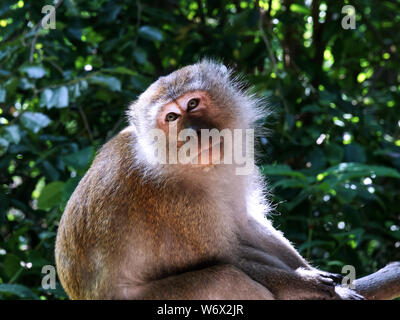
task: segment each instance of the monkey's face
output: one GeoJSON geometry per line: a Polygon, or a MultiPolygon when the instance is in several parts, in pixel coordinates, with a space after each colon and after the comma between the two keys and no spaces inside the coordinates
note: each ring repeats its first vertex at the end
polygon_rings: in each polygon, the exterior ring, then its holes
{"type": "MultiPolygon", "coordinates": [[[[161,77],[142,93],[136,102],[131,105],[128,111],[129,119],[136,135],[135,156],[138,163],[143,163],[146,167],[149,163],[154,168],[160,169],[159,164],[186,164],[182,168],[186,171],[191,169],[192,165],[210,165],[222,163],[224,168],[230,169],[243,164],[242,151],[246,149],[245,163],[251,163],[253,134],[247,134],[248,129],[252,130],[254,122],[262,116],[258,111],[259,101],[245,89],[239,78],[232,76],[232,71],[221,64],[205,59],[198,63],[177,70],[168,75],[161,77]]],[[[175,174],[176,165],[173,169],[175,174]]]]}
{"type": "Polygon", "coordinates": [[[209,165],[218,162],[223,156],[223,138],[219,134],[223,129],[227,129],[232,122],[231,116],[219,108],[217,104],[205,90],[195,90],[185,93],[176,99],[164,105],[161,109],[157,117],[157,128],[162,130],[165,134],[166,138],[167,157],[172,155],[174,151],[172,146],[176,146],[177,158],[179,163],[179,156],[185,155],[189,159],[191,164],[209,165]]]}

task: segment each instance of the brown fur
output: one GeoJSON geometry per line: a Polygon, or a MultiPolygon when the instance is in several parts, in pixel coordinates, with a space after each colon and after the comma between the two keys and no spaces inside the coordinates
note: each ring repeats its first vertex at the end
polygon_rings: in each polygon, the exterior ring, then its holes
{"type": "Polygon", "coordinates": [[[264,217],[268,212],[268,203],[264,196],[263,184],[258,171],[248,176],[235,176],[235,164],[224,164],[213,166],[150,164],[144,149],[152,149],[147,132],[157,126],[167,132],[164,120],[169,108],[178,108],[182,118],[176,122],[180,130],[188,119],[198,118],[208,127],[221,129],[250,128],[258,118],[257,100],[241,89],[241,85],[230,78],[232,72],[221,65],[207,60],[161,78],[148,88],[129,109],[130,126],[102,147],[90,168],[72,195],[60,221],[56,244],[56,265],[61,282],[71,299],[325,299],[360,298],[350,290],[335,293],[335,283],[338,277],[311,267],[279,232],[264,217]],[[185,103],[193,94],[201,98],[199,110],[185,112],[185,103]]]}
{"type": "Polygon", "coordinates": [[[230,246],[228,236],[223,232],[219,232],[223,224],[228,224],[230,218],[217,215],[213,203],[204,203],[207,191],[198,186],[196,192],[192,192],[193,186],[177,185],[169,189],[168,184],[144,183],[133,163],[132,132],[126,131],[121,133],[102,148],[91,167],[74,192],[66,208],[60,224],[56,247],[56,258],[58,270],[63,286],[71,298],[82,299],[86,298],[111,297],[118,295],[116,286],[129,281],[140,284],[200,265],[212,264],[226,254],[226,249],[230,246]],[[125,264],[129,271],[120,269],[125,264]],[[104,283],[109,284],[104,289],[104,283]]]}

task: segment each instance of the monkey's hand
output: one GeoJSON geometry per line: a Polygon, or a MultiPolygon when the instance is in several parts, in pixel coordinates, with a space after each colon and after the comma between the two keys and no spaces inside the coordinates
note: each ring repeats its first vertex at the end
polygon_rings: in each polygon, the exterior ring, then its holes
{"type": "Polygon", "coordinates": [[[365,298],[364,297],[353,290],[342,286],[341,283],[342,285],[343,275],[333,273],[322,271],[323,270],[313,269],[323,277],[329,278],[333,280],[333,281],[336,286],[335,288],[336,298],[342,300],[365,300],[365,298]]]}
{"type": "Polygon", "coordinates": [[[318,299],[341,300],[363,300],[364,298],[353,290],[343,287],[339,285],[343,277],[340,275],[322,271],[317,269],[310,269],[299,268],[295,271],[302,279],[306,281],[305,290],[303,294],[309,294],[311,299],[318,299]]]}
{"type": "Polygon", "coordinates": [[[314,268],[311,267],[310,270],[315,272],[319,274],[322,277],[332,279],[334,284],[339,285],[342,283],[343,277],[342,275],[334,273],[327,272],[314,268]]]}
{"type": "Polygon", "coordinates": [[[317,269],[298,268],[294,271],[299,277],[299,281],[293,286],[294,294],[297,290],[299,295],[293,299],[307,299],[330,300],[335,299],[336,295],[335,288],[335,280],[331,277],[329,273],[326,273],[317,269]]]}

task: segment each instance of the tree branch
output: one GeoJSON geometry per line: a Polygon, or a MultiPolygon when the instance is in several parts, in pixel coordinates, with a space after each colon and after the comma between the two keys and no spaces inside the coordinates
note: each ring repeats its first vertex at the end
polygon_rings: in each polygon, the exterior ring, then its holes
{"type": "Polygon", "coordinates": [[[385,267],[372,274],[356,280],[352,283],[355,285],[355,291],[362,295],[369,300],[388,300],[400,297],[400,262],[394,262],[389,264],[385,267]]]}
{"type": "Polygon", "coordinates": [[[93,143],[94,141],[92,132],[91,132],[89,124],[86,115],[80,105],[78,108],[78,109],[81,116],[86,130],[88,134],[90,140],[93,145],[93,143]]]}
{"type": "Polygon", "coordinates": [[[289,113],[289,107],[283,93],[283,90],[281,84],[281,80],[280,73],[279,69],[277,65],[276,59],[272,50],[272,48],[267,35],[263,27],[263,20],[265,16],[265,10],[259,7],[258,0],[256,3],[256,7],[259,13],[258,25],[261,36],[262,39],[266,47],[270,60],[271,65],[273,71],[277,77],[277,87],[279,95],[286,113],[289,113]]]}

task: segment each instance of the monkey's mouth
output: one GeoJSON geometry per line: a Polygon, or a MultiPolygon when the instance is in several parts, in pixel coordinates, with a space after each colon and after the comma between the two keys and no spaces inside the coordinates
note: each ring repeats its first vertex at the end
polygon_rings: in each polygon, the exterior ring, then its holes
{"type": "Polygon", "coordinates": [[[190,137],[185,141],[179,141],[177,144],[177,153],[176,158],[179,159],[177,163],[184,164],[195,165],[208,166],[217,164],[221,164],[224,156],[224,143],[223,139],[217,139],[210,137],[201,139],[201,133],[199,133],[196,141],[190,141],[190,137]],[[186,147],[185,144],[189,144],[186,147]]]}
{"type": "Polygon", "coordinates": [[[205,165],[209,165],[220,164],[222,159],[223,159],[224,145],[223,141],[221,138],[219,141],[215,142],[210,137],[209,140],[204,146],[202,142],[201,144],[201,139],[199,139],[198,150],[198,164],[205,165]]]}
{"type": "Polygon", "coordinates": [[[205,166],[211,166],[217,164],[221,164],[224,154],[224,143],[222,138],[216,139],[209,136],[208,137],[202,137],[201,131],[197,129],[198,142],[197,149],[197,153],[194,157],[192,164],[196,165],[205,166]]]}

